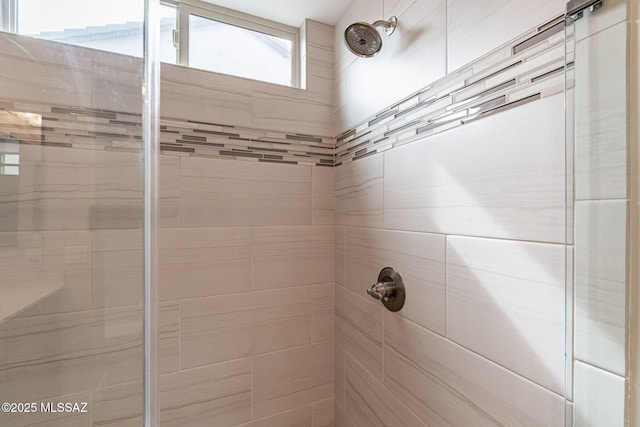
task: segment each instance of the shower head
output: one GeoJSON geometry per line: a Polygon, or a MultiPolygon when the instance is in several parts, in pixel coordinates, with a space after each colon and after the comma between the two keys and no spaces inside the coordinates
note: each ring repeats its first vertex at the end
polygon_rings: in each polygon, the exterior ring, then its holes
{"type": "Polygon", "coordinates": [[[352,24],[346,28],[344,35],[346,44],[350,51],[356,55],[362,57],[367,58],[375,56],[381,50],[382,44],[382,39],[376,28],[380,26],[385,27],[385,34],[388,36],[393,33],[397,25],[397,18],[393,16],[387,21],[380,20],[370,24],[360,22],[352,24]]]}

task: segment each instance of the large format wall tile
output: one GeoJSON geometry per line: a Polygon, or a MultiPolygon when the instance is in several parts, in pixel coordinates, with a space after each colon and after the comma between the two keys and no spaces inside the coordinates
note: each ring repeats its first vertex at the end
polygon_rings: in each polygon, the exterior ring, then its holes
{"type": "Polygon", "coordinates": [[[252,396],[254,418],[260,418],[332,397],[333,389],[333,343],[325,342],[303,347],[271,353],[254,357],[253,361],[252,396]]]}
{"type": "Polygon", "coordinates": [[[574,329],[575,351],[576,358],[608,370],[622,376],[626,374],[625,356],[626,352],[626,287],[627,273],[626,268],[627,202],[623,200],[615,201],[585,201],[576,203],[575,218],[575,319],[574,329]]]}
{"type": "Polygon", "coordinates": [[[334,224],[334,169],[326,167],[312,167],[312,224],[334,224]]]}
{"type": "Polygon", "coordinates": [[[331,397],[329,399],[315,403],[313,405],[313,412],[312,427],[333,427],[334,415],[334,401],[331,397]]]}
{"type": "Polygon", "coordinates": [[[225,426],[232,426],[251,420],[251,362],[248,358],[234,361],[160,376],[160,399],[161,411],[160,415],[163,426],[208,425],[225,426]]]}
{"type": "Polygon", "coordinates": [[[283,412],[279,414],[253,421],[237,427],[312,427],[313,414],[311,405],[307,405],[290,411],[283,412]]]}
{"type": "Polygon", "coordinates": [[[104,387],[93,391],[92,396],[92,416],[93,426],[122,427],[138,427],[144,423],[143,419],[144,405],[144,385],[141,380],[136,382],[129,383],[108,387],[104,387]]]}
{"type": "Polygon", "coordinates": [[[162,117],[229,124],[232,125],[251,126],[251,119],[252,105],[251,96],[252,84],[250,80],[229,76],[171,64],[162,63],[161,98],[161,113],[162,117]]]}
{"type": "Polygon", "coordinates": [[[407,295],[405,306],[397,313],[444,336],[445,328],[445,238],[441,235],[358,228],[347,228],[347,288],[364,298],[370,298],[366,293],[367,288],[376,283],[380,270],[385,267],[392,267],[402,276],[407,295]]]}
{"type": "Polygon", "coordinates": [[[335,286],[334,283],[312,285],[311,290],[312,330],[312,342],[330,341],[334,340],[335,319],[334,306],[334,290],[335,286]]]}
{"type": "Polygon", "coordinates": [[[398,316],[385,315],[385,329],[384,384],[428,425],[451,425],[462,426],[489,425],[559,427],[564,425],[564,402],[563,398],[448,340],[424,329],[398,316]]]}
{"type": "Polygon", "coordinates": [[[461,345],[561,395],[564,393],[565,359],[565,289],[564,246],[556,245],[458,237],[447,237],[447,337],[461,345]]]}
{"type": "Polygon", "coordinates": [[[181,190],[180,205],[181,225],[188,227],[217,226],[284,225],[311,224],[311,210],[312,192],[311,167],[265,163],[243,162],[202,158],[185,158],[181,158],[181,190]]]}
{"type": "Polygon", "coordinates": [[[320,226],[281,227],[254,227],[253,232],[252,261],[253,283],[253,290],[278,288],[303,285],[326,283],[333,281],[334,277],[334,226],[322,225],[320,226]]]}
{"type": "MultiPolygon", "coordinates": [[[[565,211],[564,142],[563,97],[559,95],[539,100],[435,136],[385,153],[384,170],[384,227],[396,229],[553,242],[564,242],[565,211]]],[[[340,209],[337,204],[336,211],[339,215],[340,209]]]]}
{"type": "Polygon", "coordinates": [[[284,289],[245,293],[209,298],[202,298],[181,303],[181,364],[183,369],[246,357],[262,353],[289,348],[311,343],[312,308],[311,303],[311,287],[305,286],[284,289]]]}
{"type": "Polygon", "coordinates": [[[576,199],[581,200],[606,199],[621,199],[627,197],[627,78],[627,50],[626,45],[627,23],[623,22],[613,27],[580,41],[576,44],[575,61],[575,130],[576,136],[575,185],[576,199]]]}
{"type": "Polygon", "coordinates": [[[0,325],[0,347],[2,366],[0,373],[0,401],[30,401],[123,383],[141,379],[143,358],[142,326],[143,310],[139,307],[133,307],[99,310],[7,320],[0,325]]]}
{"type": "Polygon", "coordinates": [[[460,67],[482,56],[495,48],[564,12],[565,2],[560,0],[543,0],[533,3],[520,1],[498,0],[479,2],[472,0],[447,0],[447,31],[448,61],[447,72],[451,72],[460,67]]]}
{"type": "Polygon", "coordinates": [[[161,155],[159,163],[159,176],[158,201],[159,207],[158,214],[160,227],[175,227],[179,226],[179,211],[180,181],[180,157],[173,156],[161,155]]]}
{"type": "Polygon", "coordinates": [[[251,290],[251,228],[247,227],[230,228],[174,228],[160,230],[159,251],[159,294],[161,301],[174,300],[243,292],[251,290]]]}
{"type": "Polygon", "coordinates": [[[335,206],[336,224],[366,227],[381,227],[383,223],[383,155],[375,155],[368,158],[337,167],[335,171],[335,206]]]}
{"type": "MultiPolygon", "coordinates": [[[[383,308],[370,301],[364,299],[341,287],[336,286],[335,301],[336,347],[349,353],[372,374],[377,378],[382,379],[382,328],[383,308]]],[[[345,368],[341,366],[336,368],[336,388],[341,389],[343,384],[338,381],[343,379],[344,372],[337,372],[345,368]]]]}
{"type": "Polygon", "coordinates": [[[345,410],[348,417],[353,421],[356,426],[367,427],[382,427],[396,425],[422,427],[427,426],[415,415],[395,396],[385,388],[377,379],[372,376],[356,361],[352,357],[347,357],[345,410]]]}
{"type": "Polygon", "coordinates": [[[574,368],[575,383],[574,418],[574,426],[593,426],[622,427],[626,425],[625,418],[626,382],[624,378],[583,363],[576,361],[574,368]]]}

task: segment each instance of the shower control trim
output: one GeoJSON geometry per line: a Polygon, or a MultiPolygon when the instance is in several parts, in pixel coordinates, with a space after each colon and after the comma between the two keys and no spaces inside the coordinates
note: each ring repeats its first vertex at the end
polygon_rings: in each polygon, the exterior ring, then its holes
{"type": "Polygon", "coordinates": [[[380,272],[378,276],[378,282],[367,289],[367,293],[372,297],[381,301],[385,307],[391,311],[398,311],[403,307],[405,299],[405,289],[403,281],[399,273],[391,267],[385,267],[380,272]]]}

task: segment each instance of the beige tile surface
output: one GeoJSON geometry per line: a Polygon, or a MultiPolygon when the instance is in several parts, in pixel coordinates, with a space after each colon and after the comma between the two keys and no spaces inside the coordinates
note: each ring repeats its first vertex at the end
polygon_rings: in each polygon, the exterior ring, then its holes
{"type": "Polygon", "coordinates": [[[251,126],[251,114],[252,110],[251,95],[251,84],[250,80],[169,64],[163,63],[161,71],[162,75],[161,88],[161,116],[168,118],[184,119],[233,125],[246,126],[251,126]]]}
{"type": "MultiPolygon", "coordinates": [[[[383,347],[382,342],[382,321],[384,308],[353,293],[341,287],[336,286],[335,294],[336,312],[335,320],[336,324],[336,345],[342,348],[360,363],[373,375],[378,379],[382,378],[383,347]]],[[[342,373],[336,372],[336,383],[340,377],[342,373]]]]}
{"type": "MultiPolygon", "coordinates": [[[[366,292],[367,288],[377,282],[379,272],[385,267],[393,267],[402,277],[407,295],[404,307],[397,313],[442,335],[445,331],[445,239],[443,235],[358,228],[349,227],[347,231],[347,288],[363,298],[370,299],[366,292]]],[[[375,302],[381,307],[381,303],[375,302]]]]}
{"type": "Polygon", "coordinates": [[[94,426],[133,427],[137,427],[143,424],[144,400],[144,386],[142,381],[135,382],[97,389],[92,392],[92,421],[94,426]]]}
{"type": "Polygon", "coordinates": [[[335,408],[335,419],[334,421],[335,427],[355,427],[355,426],[351,420],[347,417],[342,408],[338,405],[336,405],[335,408]]]}
{"type": "Polygon", "coordinates": [[[333,282],[334,276],[334,226],[320,225],[314,226],[280,227],[253,227],[252,256],[253,290],[257,290],[333,282]]]}
{"type": "Polygon", "coordinates": [[[563,95],[554,95],[432,137],[423,143],[417,142],[385,153],[384,166],[384,227],[395,229],[552,242],[564,242],[564,140],[563,95]],[[539,126],[540,121],[544,121],[545,126],[539,126]]]}
{"type": "Polygon", "coordinates": [[[448,236],[447,241],[447,338],[561,395],[565,389],[565,284],[564,246],[556,245],[448,236]]]}
{"type": "MultiPolygon", "coordinates": [[[[338,405],[344,406],[345,388],[346,355],[346,352],[342,342],[336,338],[334,356],[334,398],[338,405]]],[[[337,325],[335,330],[337,331],[337,325]]],[[[337,332],[336,337],[338,337],[337,332]]],[[[337,412],[337,405],[336,410],[337,412]]]]}
{"type": "Polygon", "coordinates": [[[324,167],[312,167],[312,224],[334,224],[334,168],[324,167]]]}
{"type": "Polygon", "coordinates": [[[284,412],[279,414],[257,420],[241,425],[241,427],[312,427],[312,407],[308,405],[293,410],[284,412]]]}
{"type": "Polygon", "coordinates": [[[349,355],[347,359],[346,384],[345,411],[348,417],[358,426],[382,427],[396,425],[422,427],[427,426],[414,414],[395,396],[390,392],[362,366],[349,355]]]}
{"type": "Polygon", "coordinates": [[[346,227],[336,226],[335,229],[335,282],[342,286],[346,286],[346,227]]]}
{"type": "Polygon", "coordinates": [[[158,214],[160,227],[178,227],[180,219],[179,214],[180,178],[180,157],[174,156],[160,155],[159,170],[159,180],[158,199],[159,209],[158,214]]]}
{"type": "Polygon", "coordinates": [[[335,309],[334,283],[311,285],[311,299],[312,321],[312,342],[330,341],[334,341],[335,317],[335,309]]]}
{"type": "Polygon", "coordinates": [[[251,362],[248,358],[234,361],[160,376],[160,397],[161,411],[160,415],[163,426],[210,425],[223,426],[233,426],[251,420],[251,362]]]}
{"type": "Polygon", "coordinates": [[[311,286],[245,293],[209,298],[202,298],[186,301],[181,304],[181,333],[180,337],[181,355],[181,367],[185,369],[298,346],[311,343],[312,323],[311,286]]]}
{"type": "Polygon", "coordinates": [[[200,228],[173,228],[161,229],[159,233],[159,296],[162,301],[201,297],[223,294],[243,292],[251,289],[251,227],[200,228]]]}
{"type": "Polygon", "coordinates": [[[335,170],[335,204],[336,224],[367,227],[381,227],[383,223],[383,155],[375,155],[344,165],[338,166],[335,170]]]}
{"type": "Polygon", "coordinates": [[[50,396],[63,395],[137,380],[141,378],[143,361],[142,336],[142,307],[133,307],[99,310],[8,320],[0,325],[0,395],[3,401],[37,401],[50,396]]]}
{"type": "Polygon", "coordinates": [[[581,360],[623,376],[626,372],[625,356],[626,352],[626,341],[625,337],[626,319],[625,309],[626,305],[626,237],[627,205],[626,201],[588,201],[576,203],[575,246],[575,322],[574,327],[575,357],[581,360]]]}
{"type": "Polygon", "coordinates": [[[428,425],[493,425],[562,426],[564,422],[564,402],[563,398],[467,350],[400,317],[387,315],[385,319],[385,330],[384,385],[428,425]]]}
{"type": "Polygon", "coordinates": [[[263,417],[332,397],[333,389],[333,343],[328,342],[327,342],[257,356],[253,358],[252,396],[254,418],[263,417]]]}
{"type": "Polygon", "coordinates": [[[313,404],[313,414],[312,427],[333,427],[334,423],[334,400],[330,398],[313,404]]]}
{"type": "Polygon", "coordinates": [[[218,226],[287,225],[295,225],[310,224],[312,213],[312,183],[310,166],[302,166],[212,159],[191,157],[181,159],[181,182],[180,205],[181,225],[187,227],[218,226]]]}
{"type": "Polygon", "coordinates": [[[180,369],[180,312],[180,305],[176,303],[161,303],[158,311],[159,321],[159,339],[157,345],[157,357],[160,375],[174,372],[180,369]]]}

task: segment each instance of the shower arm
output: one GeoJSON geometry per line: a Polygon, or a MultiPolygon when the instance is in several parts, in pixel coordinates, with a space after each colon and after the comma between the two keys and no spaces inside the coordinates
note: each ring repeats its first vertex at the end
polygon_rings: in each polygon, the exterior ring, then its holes
{"type": "Polygon", "coordinates": [[[388,36],[392,34],[395,30],[397,25],[397,18],[393,15],[388,21],[382,20],[378,20],[371,24],[371,26],[376,27],[383,27],[385,30],[385,34],[388,36]]]}

